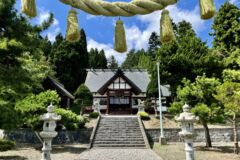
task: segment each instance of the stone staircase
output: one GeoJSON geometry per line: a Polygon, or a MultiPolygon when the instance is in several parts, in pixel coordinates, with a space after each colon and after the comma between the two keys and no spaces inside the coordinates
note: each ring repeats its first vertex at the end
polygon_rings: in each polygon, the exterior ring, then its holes
{"type": "Polygon", "coordinates": [[[144,128],[143,127],[142,122],[138,116],[103,116],[99,118],[98,123],[96,127],[93,132],[91,143],[91,147],[98,147],[111,148],[116,147],[123,148],[121,147],[136,148],[149,148],[149,143],[148,143],[144,128]]]}

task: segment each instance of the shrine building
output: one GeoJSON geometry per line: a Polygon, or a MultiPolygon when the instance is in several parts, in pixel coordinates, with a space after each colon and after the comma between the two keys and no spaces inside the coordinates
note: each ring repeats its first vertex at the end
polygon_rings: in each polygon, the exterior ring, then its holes
{"type": "MultiPolygon", "coordinates": [[[[89,89],[93,95],[93,102],[98,100],[100,104],[100,109],[102,113],[113,114],[129,114],[136,113],[138,109],[138,100],[145,100],[147,96],[146,95],[148,85],[150,81],[150,76],[147,71],[148,70],[142,69],[87,69],[87,75],[86,79],[85,84],[89,89]]],[[[171,95],[168,88],[164,86],[161,86],[162,97],[167,97],[171,95]]]]}

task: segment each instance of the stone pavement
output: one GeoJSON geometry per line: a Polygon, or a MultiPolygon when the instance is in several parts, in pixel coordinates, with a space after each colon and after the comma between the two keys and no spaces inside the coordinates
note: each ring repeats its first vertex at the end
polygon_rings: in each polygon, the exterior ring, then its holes
{"type": "Polygon", "coordinates": [[[79,155],[80,156],[76,159],[74,160],[162,160],[155,152],[150,149],[141,149],[123,148],[125,149],[117,148],[112,149],[102,148],[92,148],[92,149],[85,151],[79,155]]]}

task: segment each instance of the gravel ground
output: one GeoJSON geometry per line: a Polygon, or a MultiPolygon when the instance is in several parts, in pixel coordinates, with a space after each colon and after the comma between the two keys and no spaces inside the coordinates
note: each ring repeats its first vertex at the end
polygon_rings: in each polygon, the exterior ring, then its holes
{"type": "MultiPolygon", "coordinates": [[[[39,147],[39,146],[28,145],[24,144],[18,144],[16,149],[4,152],[0,152],[0,160],[40,160],[41,158],[41,151],[39,147]]],[[[64,145],[62,146],[53,146],[53,151],[51,156],[52,160],[72,160],[77,159],[75,158],[79,156],[79,154],[85,150],[86,150],[86,146],[84,145],[64,145]]]]}
{"type": "Polygon", "coordinates": [[[86,151],[80,154],[79,158],[74,160],[162,160],[157,154],[150,149],[120,149],[122,148],[114,149],[107,149],[93,148],[93,149],[86,151]]]}

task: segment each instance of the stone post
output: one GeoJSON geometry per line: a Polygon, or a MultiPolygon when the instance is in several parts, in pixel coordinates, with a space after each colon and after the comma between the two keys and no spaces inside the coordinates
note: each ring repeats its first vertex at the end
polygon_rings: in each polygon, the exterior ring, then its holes
{"type": "Polygon", "coordinates": [[[179,117],[176,118],[176,122],[177,121],[181,123],[182,130],[183,131],[179,132],[179,136],[183,138],[185,142],[185,148],[186,156],[186,160],[193,160],[195,159],[194,156],[193,137],[194,139],[194,128],[193,124],[198,121],[198,117],[196,117],[190,112],[190,108],[189,105],[185,104],[183,107],[183,113],[181,113],[179,117]]]}
{"type": "Polygon", "coordinates": [[[43,138],[44,144],[43,142],[42,155],[42,159],[40,160],[51,160],[51,156],[50,156],[52,148],[52,140],[57,134],[56,130],[55,132],[56,125],[56,121],[60,120],[61,118],[62,117],[54,113],[53,112],[55,107],[51,104],[50,104],[47,109],[48,113],[45,114],[40,117],[40,119],[44,121],[43,127],[43,131],[39,133],[41,134],[39,135],[43,138]]]}
{"type": "Polygon", "coordinates": [[[145,108],[144,101],[139,99],[138,99],[138,112],[140,112],[144,111],[144,106],[145,108]]]}
{"type": "Polygon", "coordinates": [[[99,99],[94,99],[93,108],[94,112],[98,112],[100,115],[100,104],[99,99]]]}

